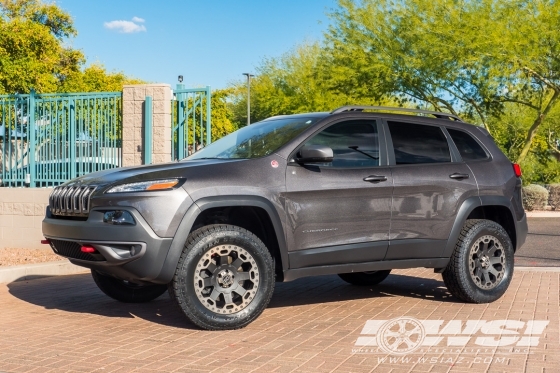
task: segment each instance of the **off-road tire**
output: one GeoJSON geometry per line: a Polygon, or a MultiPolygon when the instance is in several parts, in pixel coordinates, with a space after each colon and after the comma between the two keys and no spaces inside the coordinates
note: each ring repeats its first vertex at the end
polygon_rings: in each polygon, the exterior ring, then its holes
{"type": "Polygon", "coordinates": [[[101,291],[110,297],[118,301],[126,303],[141,303],[148,302],[157,298],[167,291],[167,286],[155,284],[151,285],[138,285],[103,274],[92,269],[91,271],[94,281],[101,291]]]}
{"type": "Polygon", "coordinates": [[[498,299],[504,294],[508,287],[514,272],[514,250],[509,236],[502,226],[490,220],[470,219],[465,224],[461,232],[449,262],[442,275],[445,284],[452,295],[464,301],[471,303],[489,303],[498,299]],[[487,275],[480,277],[477,273],[490,270],[489,266],[493,266],[493,271],[500,276],[495,276],[491,274],[489,280],[479,280],[487,275]],[[488,241],[486,248],[491,251],[490,245],[495,248],[492,254],[486,255],[472,254],[486,245],[484,241],[488,241]],[[487,264],[486,268],[480,267],[480,263],[487,264]],[[492,264],[493,260],[497,264],[492,264]]]}
{"type": "Polygon", "coordinates": [[[256,319],[266,308],[273,294],[275,279],[274,263],[269,251],[261,240],[246,229],[231,225],[218,224],[205,226],[192,232],[187,239],[172,281],[168,285],[169,293],[186,317],[198,327],[209,330],[225,330],[242,328],[256,319]],[[238,259],[243,262],[240,267],[235,267],[238,259]],[[242,297],[239,292],[246,292],[242,297]],[[237,293],[235,289],[242,290],[237,293]]]}
{"type": "Polygon", "coordinates": [[[377,270],[379,271],[359,272],[339,274],[338,275],[341,279],[353,285],[362,286],[371,286],[376,285],[380,283],[387,278],[391,271],[392,270],[377,270]]]}

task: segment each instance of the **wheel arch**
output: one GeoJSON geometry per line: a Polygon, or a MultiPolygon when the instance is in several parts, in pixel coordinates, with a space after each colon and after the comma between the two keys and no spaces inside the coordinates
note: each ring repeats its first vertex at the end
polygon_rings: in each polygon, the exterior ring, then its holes
{"type": "Polygon", "coordinates": [[[513,211],[510,200],[504,196],[481,196],[479,197],[472,197],[465,200],[459,209],[444,251],[443,257],[450,258],[454,249],[461,230],[467,219],[485,219],[494,221],[502,226],[506,231],[511,239],[514,251],[517,249],[517,234],[513,211]]]}
{"type": "MultiPolygon", "coordinates": [[[[262,211],[263,217],[268,218],[268,221],[263,221],[264,226],[269,223],[275,239],[277,247],[272,248],[267,246],[273,257],[280,259],[278,275],[282,276],[283,271],[288,270],[288,259],[286,243],[280,218],[276,209],[270,201],[263,197],[247,195],[235,195],[233,196],[219,196],[202,198],[196,201],[187,211],[181,221],[172,242],[168,253],[162,268],[157,278],[157,282],[164,283],[171,281],[188,235],[195,229],[197,229],[202,217],[213,211],[228,209],[234,211],[238,211],[243,208],[253,208],[253,213],[256,211],[262,211]]],[[[259,237],[265,244],[268,242],[259,237]]],[[[236,225],[234,221],[227,223],[236,225]]],[[[277,280],[282,281],[283,277],[277,280]]]]}

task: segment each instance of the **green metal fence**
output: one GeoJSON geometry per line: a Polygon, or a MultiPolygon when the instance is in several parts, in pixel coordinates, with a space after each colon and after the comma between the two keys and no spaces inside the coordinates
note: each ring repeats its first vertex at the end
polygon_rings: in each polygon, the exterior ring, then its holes
{"type": "Polygon", "coordinates": [[[0,95],[0,172],[1,186],[54,186],[76,177],[95,171],[118,167],[122,164],[122,92],[62,94],[36,94],[32,92],[27,95],[0,95]]]}
{"type": "Polygon", "coordinates": [[[209,86],[199,89],[185,89],[183,84],[178,84],[173,96],[172,107],[172,157],[174,160],[179,159],[183,159],[197,150],[211,143],[211,91],[209,86]]]}

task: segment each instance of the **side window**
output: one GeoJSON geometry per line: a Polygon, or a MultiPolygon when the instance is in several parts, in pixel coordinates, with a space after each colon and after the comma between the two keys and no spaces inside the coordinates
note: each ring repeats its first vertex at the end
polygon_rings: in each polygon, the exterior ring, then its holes
{"type": "Polygon", "coordinates": [[[403,164],[436,163],[451,162],[450,152],[447,140],[441,128],[436,126],[422,125],[410,123],[392,122],[388,122],[389,129],[391,134],[395,155],[397,165],[403,164]]]}
{"type": "Polygon", "coordinates": [[[307,141],[305,145],[324,145],[332,148],[334,156],[332,163],[327,163],[321,164],[321,167],[338,167],[342,168],[361,167],[373,167],[379,165],[379,142],[376,122],[371,120],[354,120],[337,123],[327,128],[307,141]]]}
{"type": "Polygon", "coordinates": [[[472,136],[465,132],[448,128],[447,130],[449,134],[453,140],[459,151],[464,161],[478,160],[482,159],[486,159],[489,157],[484,150],[476,140],[472,136]]]}

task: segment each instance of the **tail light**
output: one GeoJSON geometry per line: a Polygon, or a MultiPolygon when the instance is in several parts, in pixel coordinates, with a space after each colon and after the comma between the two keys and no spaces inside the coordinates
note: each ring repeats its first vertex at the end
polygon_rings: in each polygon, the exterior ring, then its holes
{"type": "Polygon", "coordinates": [[[521,177],[522,175],[521,166],[520,168],[519,164],[513,163],[515,164],[512,164],[516,177],[521,177]]]}

